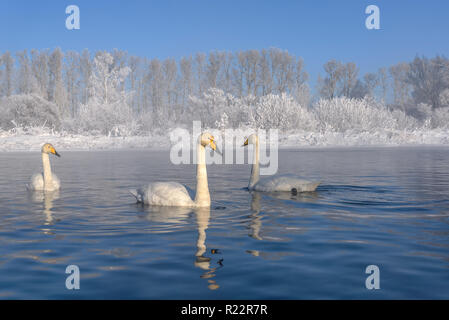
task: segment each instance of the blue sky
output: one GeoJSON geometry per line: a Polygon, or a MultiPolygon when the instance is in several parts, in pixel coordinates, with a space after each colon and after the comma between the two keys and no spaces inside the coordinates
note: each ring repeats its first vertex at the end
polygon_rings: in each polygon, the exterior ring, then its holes
{"type": "Polygon", "coordinates": [[[449,55],[449,1],[441,0],[420,1],[416,0],[401,1],[381,0],[301,1],[235,0],[133,1],[76,0],[66,1],[56,0],[52,1],[2,0],[0,10],[0,51],[9,50],[13,52],[24,49],[42,49],[59,47],[64,50],[80,50],[87,48],[92,51],[117,48],[124,50],[133,55],[162,58],[171,57],[178,58],[199,52],[209,52],[213,50],[231,51],[277,47],[304,58],[306,68],[314,82],[326,61],[333,58],[346,62],[355,61],[362,72],[376,71],[378,67],[391,65],[401,61],[410,61],[416,54],[430,56],[438,54],[449,55]],[[65,27],[66,14],[65,7],[72,4],[80,7],[81,29],[68,31],[65,27]],[[369,30],[365,28],[365,8],[372,3],[380,8],[380,30],[369,30]]]}

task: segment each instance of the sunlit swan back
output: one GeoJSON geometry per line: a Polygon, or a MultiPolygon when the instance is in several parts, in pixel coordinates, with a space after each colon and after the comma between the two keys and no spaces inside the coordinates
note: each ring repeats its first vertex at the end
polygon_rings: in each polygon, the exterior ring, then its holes
{"type": "Polygon", "coordinates": [[[267,192],[308,192],[315,191],[320,182],[314,182],[302,179],[292,175],[276,175],[260,179],[259,156],[259,137],[255,134],[253,134],[248,137],[244,143],[244,146],[253,145],[253,161],[248,189],[253,190],[267,192]]]}
{"type": "Polygon", "coordinates": [[[150,205],[165,206],[199,207],[208,207],[211,203],[207,177],[206,162],[206,152],[205,147],[210,146],[214,151],[218,151],[214,141],[214,137],[209,133],[204,133],[199,136],[197,143],[197,173],[196,194],[193,200],[186,187],[178,182],[155,182],[136,190],[130,190],[131,194],[136,198],[138,202],[150,205]]]}
{"type": "Polygon", "coordinates": [[[28,190],[35,191],[54,191],[60,189],[60,181],[58,177],[52,172],[50,162],[49,155],[53,154],[60,157],[59,153],[55,149],[52,144],[48,143],[43,145],[41,150],[43,167],[43,173],[34,174],[31,178],[30,184],[26,186],[28,190]]]}

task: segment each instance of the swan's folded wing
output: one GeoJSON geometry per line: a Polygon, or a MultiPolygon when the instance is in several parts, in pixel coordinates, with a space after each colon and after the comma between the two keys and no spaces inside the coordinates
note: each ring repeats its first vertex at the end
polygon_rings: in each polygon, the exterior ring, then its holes
{"type": "Polygon", "coordinates": [[[55,190],[59,190],[60,188],[60,179],[55,175],[57,174],[53,174],[52,177],[54,188],[55,190]]]}
{"type": "Polygon", "coordinates": [[[44,185],[43,174],[41,173],[37,173],[33,175],[30,180],[30,184],[25,186],[27,187],[27,189],[31,191],[36,190],[42,190],[44,189],[44,185]]]}
{"type": "Polygon", "coordinates": [[[260,180],[255,186],[254,189],[258,191],[271,192],[290,192],[295,189],[298,192],[308,192],[315,191],[320,182],[314,182],[306,180],[300,178],[295,176],[283,175],[268,177],[260,180]]]}
{"type": "Polygon", "coordinates": [[[142,202],[146,204],[152,205],[165,206],[192,206],[193,202],[185,186],[181,184],[174,182],[158,182],[149,184],[145,187],[131,192],[136,198],[138,202],[142,202]]]}

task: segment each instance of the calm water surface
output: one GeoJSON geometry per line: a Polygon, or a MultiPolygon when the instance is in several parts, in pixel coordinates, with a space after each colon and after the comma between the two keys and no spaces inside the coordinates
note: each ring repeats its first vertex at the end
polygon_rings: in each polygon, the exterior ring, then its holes
{"type": "Polygon", "coordinates": [[[53,168],[63,182],[59,193],[29,194],[24,187],[33,173],[41,171],[41,158],[39,153],[0,153],[0,299],[69,298],[116,299],[379,299],[449,298],[449,148],[361,148],[355,149],[280,150],[279,172],[297,174],[322,181],[322,185],[313,193],[299,195],[250,193],[243,189],[247,185],[250,169],[248,165],[213,165],[208,167],[210,191],[213,203],[210,210],[195,210],[143,207],[136,204],[127,190],[155,180],[174,180],[195,188],[194,165],[177,166],[170,164],[168,152],[146,151],[61,152],[62,159],[52,158],[53,168]],[[65,286],[67,265],[79,266],[81,274],[80,290],[67,290],[65,286]],[[374,264],[380,268],[380,290],[367,290],[365,267],[374,264]]]}

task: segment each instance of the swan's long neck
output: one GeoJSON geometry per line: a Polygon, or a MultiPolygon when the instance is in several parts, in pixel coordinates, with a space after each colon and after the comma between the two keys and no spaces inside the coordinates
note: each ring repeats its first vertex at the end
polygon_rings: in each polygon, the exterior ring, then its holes
{"type": "Polygon", "coordinates": [[[253,149],[253,162],[251,170],[251,174],[249,183],[248,188],[250,189],[254,187],[254,186],[259,180],[260,169],[259,168],[259,142],[257,138],[253,149]]]}
{"type": "Polygon", "coordinates": [[[43,169],[44,183],[44,187],[51,186],[52,186],[53,182],[51,168],[49,157],[50,156],[46,153],[42,153],[43,169]]]}
{"type": "Polygon", "coordinates": [[[210,200],[210,195],[208,187],[206,164],[205,147],[198,142],[197,149],[197,184],[196,188],[195,205],[199,207],[203,207],[210,206],[211,201],[210,200]]]}

